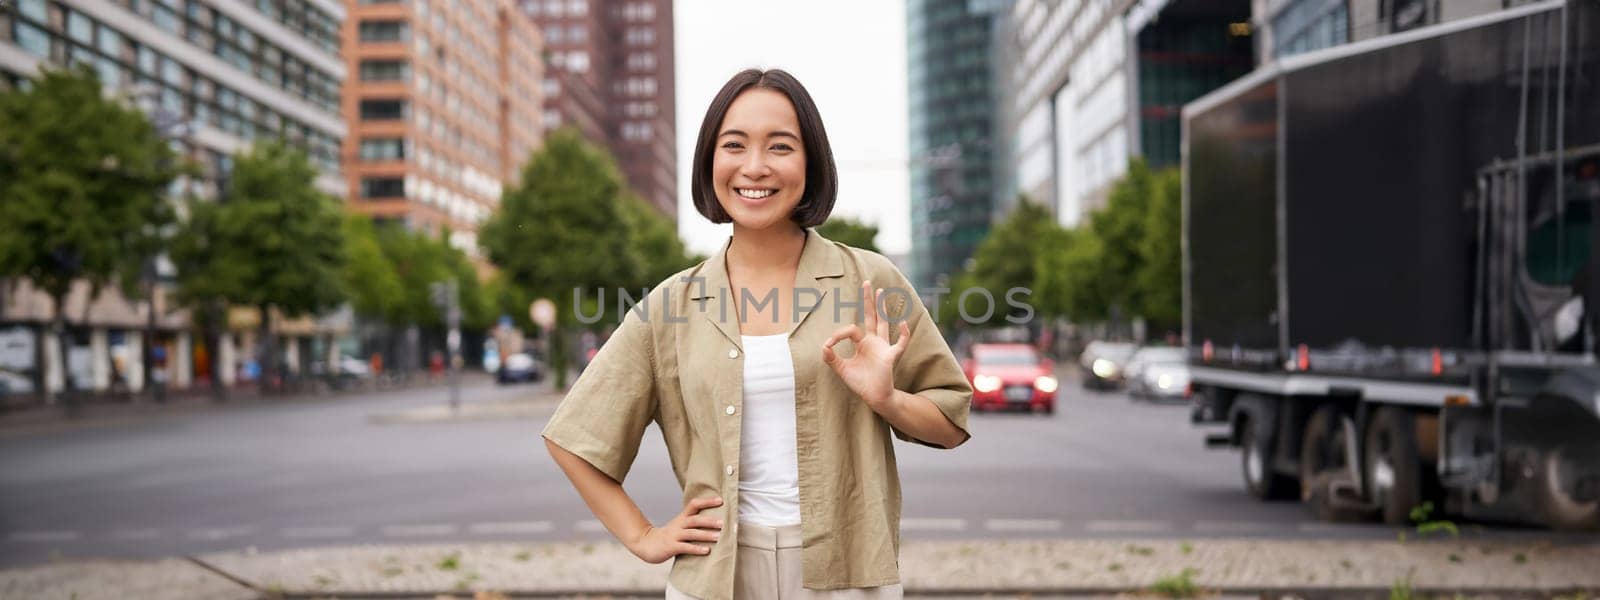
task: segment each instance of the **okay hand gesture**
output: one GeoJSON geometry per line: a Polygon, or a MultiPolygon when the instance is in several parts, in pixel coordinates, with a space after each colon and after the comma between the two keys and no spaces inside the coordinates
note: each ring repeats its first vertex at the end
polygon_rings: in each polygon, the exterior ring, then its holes
{"type": "Polygon", "coordinates": [[[894,392],[893,379],[893,366],[908,344],[909,328],[907,321],[899,322],[899,340],[892,344],[888,341],[890,325],[887,318],[880,319],[878,312],[882,290],[872,288],[870,281],[863,281],[862,296],[866,304],[864,308],[865,331],[853,324],[841,328],[832,334],[822,347],[823,359],[845,383],[875,410],[891,400],[894,392]],[[850,339],[855,347],[855,354],[847,359],[838,358],[832,347],[842,339],[850,339]]]}

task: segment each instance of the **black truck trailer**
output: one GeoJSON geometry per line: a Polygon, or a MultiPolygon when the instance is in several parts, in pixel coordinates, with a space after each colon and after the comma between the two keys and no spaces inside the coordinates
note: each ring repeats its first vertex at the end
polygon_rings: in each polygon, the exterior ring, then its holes
{"type": "Polygon", "coordinates": [[[1483,520],[1533,521],[1560,528],[1600,528],[1600,259],[1600,93],[1600,0],[1549,0],[1281,59],[1187,105],[1183,111],[1184,329],[1192,376],[1193,420],[1208,429],[1207,445],[1239,447],[1245,487],[1261,499],[1300,497],[1323,520],[1378,518],[1407,524],[1414,508],[1428,501],[1448,514],[1483,520]]]}

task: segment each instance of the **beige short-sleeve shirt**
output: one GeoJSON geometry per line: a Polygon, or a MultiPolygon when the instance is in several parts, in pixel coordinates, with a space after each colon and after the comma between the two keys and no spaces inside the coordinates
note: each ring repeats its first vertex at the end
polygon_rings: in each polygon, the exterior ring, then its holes
{"type": "MultiPolygon", "coordinates": [[[[896,389],[928,398],[955,425],[966,432],[972,389],[916,291],[902,273],[882,255],[828,240],[809,227],[796,278],[794,306],[804,317],[788,336],[795,374],[796,438],[803,536],[802,558],[804,586],[820,590],[879,586],[897,583],[901,492],[892,437],[935,448],[888,425],[822,361],[821,347],[830,334],[847,323],[863,324],[862,280],[885,289],[882,313],[894,323],[908,319],[911,340],[893,368],[896,389]]],[[[669,579],[677,589],[707,600],[732,598],[736,552],[744,351],[725,265],[727,242],[715,256],[662,282],[630,311],[569,390],[542,435],[622,483],[634,462],[645,427],[654,421],[662,433],[684,500],[721,495],[725,504],[706,512],[723,518],[725,530],[709,555],[677,555],[669,579]]],[[[841,357],[853,356],[854,345],[846,339],[834,347],[841,357]]],[[[898,329],[891,326],[891,342],[898,338],[898,329]]]]}

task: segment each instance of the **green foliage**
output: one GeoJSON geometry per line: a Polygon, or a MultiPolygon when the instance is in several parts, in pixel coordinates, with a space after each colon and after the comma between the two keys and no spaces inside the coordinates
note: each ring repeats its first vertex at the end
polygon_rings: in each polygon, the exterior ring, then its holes
{"type": "Polygon", "coordinates": [[[502,270],[510,284],[534,298],[545,297],[555,302],[562,322],[574,322],[571,307],[575,287],[591,297],[600,288],[624,286],[640,282],[646,262],[630,249],[636,235],[626,223],[623,183],[612,160],[570,128],[554,131],[521,172],[521,184],[505,191],[500,209],[483,225],[479,236],[492,262],[502,270]]]}
{"type": "Polygon", "coordinates": [[[1459,537],[1459,529],[1453,521],[1431,518],[1435,507],[1431,501],[1426,501],[1421,504],[1412,508],[1409,512],[1409,517],[1413,523],[1416,523],[1416,531],[1419,536],[1425,536],[1435,533],[1443,532],[1453,537],[1459,537]]]}
{"type": "Polygon", "coordinates": [[[170,183],[184,170],[169,147],[139,110],[104,96],[100,82],[86,67],[70,71],[45,70],[28,90],[0,92],[0,199],[0,278],[26,277],[59,301],[77,278],[86,280],[97,290],[114,283],[127,283],[137,278],[145,261],[161,248],[161,227],[171,220],[170,205],[163,195],[170,183]]]}
{"type": "Polygon", "coordinates": [[[687,257],[683,242],[677,237],[676,224],[643,200],[632,194],[626,194],[620,202],[629,227],[631,249],[638,254],[641,265],[638,275],[626,288],[632,290],[652,287],[668,277],[696,263],[687,257]]]}
{"type": "Polygon", "coordinates": [[[847,218],[834,216],[829,218],[826,222],[816,228],[817,232],[825,238],[843,243],[850,246],[875,252],[881,252],[875,244],[875,239],[879,231],[878,227],[847,218]]]}
{"type": "Polygon", "coordinates": [[[1201,591],[1198,585],[1194,582],[1193,577],[1200,572],[1192,568],[1185,568],[1179,574],[1160,578],[1152,585],[1151,590],[1154,594],[1170,598],[1191,598],[1197,596],[1201,591]]]}
{"type": "Polygon", "coordinates": [[[346,216],[342,225],[347,259],[343,272],[344,282],[351,293],[350,301],[354,310],[362,316],[387,320],[399,312],[404,300],[404,288],[395,267],[388,259],[378,240],[372,221],[364,216],[352,214],[346,216]]]}
{"type": "Polygon", "coordinates": [[[410,231],[397,224],[387,224],[376,227],[375,236],[377,245],[393,269],[401,290],[385,317],[393,325],[416,325],[426,328],[438,329],[445,326],[445,314],[432,300],[430,284],[453,279],[457,282],[463,329],[483,329],[492,324],[495,311],[478,277],[475,266],[463,252],[449,245],[445,239],[433,237],[424,232],[410,231]]]}
{"type": "MultiPolygon", "coordinates": [[[[500,208],[480,229],[480,241],[504,279],[495,285],[491,302],[523,322],[531,300],[546,297],[556,304],[559,325],[571,326],[577,323],[573,302],[575,290],[585,298],[584,314],[595,314],[598,292],[606,289],[607,317],[601,323],[617,323],[621,315],[615,313],[615,289],[626,288],[634,295],[690,264],[671,222],[629,194],[611,156],[584,140],[575,129],[565,128],[552,133],[524,167],[517,186],[507,189],[500,208]]],[[[551,365],[567,365],[559,326],[552,339],[551,365]]],[[[565,387],[567,370],[559,367],[555,372],[556,387],[565,387]]]]}
{"type": "Polygon", "coordinates": [[[1145,213],[1143,236],[1138,245],[1142,268],[1137,275],[1138,287],[1141,291],[1142,314],[1150,323],[1153,330],[1179,330],[1182,326],[1182,272],[1181,268],[1182,210],[1182,185],[1181,172],[1175,168],[1154,173],[1149,204],[1145,213]]]}
{"type": "Polygon", "coordinates": [[[345,300],[344,276],[346,253],[341,210],[336,200],[315,189],[312,183],[317,173],[302,152],[275,140],[259,142],[247,152],[237,156],[226,197],[216,204],[197,203],[174,248],[173,257],[180,269],[180,294],[191,301],[215,300],[258,307],[273,306],[290,317],[329,310],[345,300]]]}
{"type": "MultiPolygon", "coordinates": [[[[1028,301],[1043,318],[1065,317],[1081,322],[1105,320],[1116,314],[1124,318],[1142,315],[1157,329],[1176,329],[1181,326],[1181,174],[1176,168],[1152,173],[1141,159],[1131,161],[1127,175],[1112,187],[1106,207],[1090,214],[1082,226],[1069,230],[1059,227],[1050,211],[1023,198],[1010,216],[995,226],[976,251],[971,269],[953,277],[953,289],[968,283],[989,289],[999,299],[1009,287],[1030,287],[1034,292],[1028,301]]],[[[1001,324],[1000,314],[989,324],[1001,324]]]]}

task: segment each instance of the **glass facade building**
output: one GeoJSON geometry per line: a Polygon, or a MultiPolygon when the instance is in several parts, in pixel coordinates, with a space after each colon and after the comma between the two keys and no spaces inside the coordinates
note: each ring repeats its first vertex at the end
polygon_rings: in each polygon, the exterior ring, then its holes
{"type": "Polygon", "coordinates": [[[910,165],[911,281],[920,289],[948,283],[946,278],[959,271],[989,230],[995,185],[994,142],[996,96],[992,44],[996,18],[992,4],[965,0],[907,0],[908,118],[910,165]]]}
{"type": "Polygon", "coordinates": [[[325,190],[343,195],[332,176],[339,171],[339,151],[345,128],[338,115],[339,89],[345,73],[339,58],[338,28],[343,19],[342,6],[321,0],[261,0],[223,3],[206,0],[115,0],[104,2],[69,0],[20,0],[0,14],[0,73],[9,85],[25,85],[25,80],[43,65],[88,65],[108,88],[149,90],[160,108],[199,125],[189,139],[177,142],[185,151],[203,158],[213,177],[228,167],[227,155],[259,137],[278,136],[301,148],[329,178],[325,190]]]}

